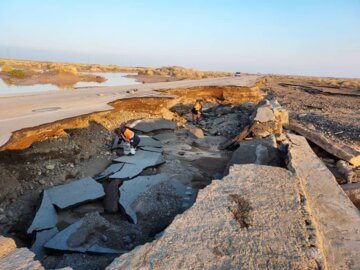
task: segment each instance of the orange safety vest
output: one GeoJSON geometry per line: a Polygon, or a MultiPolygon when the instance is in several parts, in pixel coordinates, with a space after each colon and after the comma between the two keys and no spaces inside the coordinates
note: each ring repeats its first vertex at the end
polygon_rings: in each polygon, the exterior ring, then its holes
{"type": "Polygon", "coordinates": [[[123,137],[125,140],[129,142],[132,137],[133,139],[134,133],[134,132],[127,128],[126,127],[125,133],[124,131],[123,137]]]}
{"type": "Polygon", "coordinates": [[[194,108],[198,111],[200,111],[202,107],[200,103],[198,102],[196,102],[194,106],[194,108]]]}

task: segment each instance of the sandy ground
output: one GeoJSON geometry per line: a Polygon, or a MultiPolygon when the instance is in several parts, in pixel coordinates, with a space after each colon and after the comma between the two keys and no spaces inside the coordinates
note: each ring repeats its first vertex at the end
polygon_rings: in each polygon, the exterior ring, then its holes
{"type": "Polygon", "coordinates": [[[159,96],[160,93],[153,91],[157,89],[177,88],[212,85],[217,86],[231,85],[238,86],[252,86],[260,76],[257,75],[245,75],[241,77],[234,77],[216,78],[200,80],[188,80],[172,82],[112,87],[86,88],[80,89],[73,91],[52,91],[37,93],[18,94],[0,95],[0,146],[4,145],[11,137],[12,132],[23,129],[72,117],[91,113],[101,111],[111,110],[112,108],[108,103],[116,100],[133,97],[140,97],[159,96]],[[55,110],[47,111],[35,111],[44,108],[55,108],[55,110]],[[129,91],[135,88],[139,91],[132,93],[129,91]]]}

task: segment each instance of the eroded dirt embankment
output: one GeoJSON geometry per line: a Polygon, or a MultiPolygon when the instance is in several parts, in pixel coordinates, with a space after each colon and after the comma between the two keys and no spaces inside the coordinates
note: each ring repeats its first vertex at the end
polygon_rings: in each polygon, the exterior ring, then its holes
{"type": "Polygon", "coordinates": [[[33,142],[45,140],[50,137],[59,136],[65,136],[66,132],[63,130],[74,128],[83,128],[88,127],[89,122],[93,121],[100,124],[109,130],[114,128],[120,123],[133,119],[142,118],[152,118],[160,116],[167,119],[173,119],[175,116],[169,109],[177,104],[185,104],[190,105],[197,99],[202,99],[206,101],[216,102],[220,104],[240,104],[246,102],[252,102],[257,103],[262,97],[260,89],[262,82],[258,82],[254,87],[237,87],[233,86],[223,87],[195,87],[191,88],[162,90],[163,93],[176,95],[176,98],[132,98],[119,100],[111,103],[115,110],[99,112],[77,117],[66,119],[52,123],[25,129],[14,132],[8,142],[4,145],[0,147],[0,151],[5,150],[20,150],[29,147],[33,142]]]}

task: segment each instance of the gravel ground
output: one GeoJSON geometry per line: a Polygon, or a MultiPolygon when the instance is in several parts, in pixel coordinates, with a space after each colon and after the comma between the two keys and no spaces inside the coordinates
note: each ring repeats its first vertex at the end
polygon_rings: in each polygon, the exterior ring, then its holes
{"type": "Polygon", "coordinates": [[[308,125],[313,125],[315,129],[322,133],[329,138],[345,142],[348,146],[360,149],[360,89],[339,89],[335,92],[330,94],[328,91],[333,90],[325,87],[317,86],[315,82],[298,78],[276,77],[268,80],[265,87],[269,96],[275,97],[290,113],[290,119],[294,119],[299,120],[308,125]]]}

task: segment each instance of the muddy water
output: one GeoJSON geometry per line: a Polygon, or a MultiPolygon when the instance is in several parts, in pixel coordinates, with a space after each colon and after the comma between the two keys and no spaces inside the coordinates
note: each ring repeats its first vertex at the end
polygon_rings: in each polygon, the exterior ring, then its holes
{"type": "MultiPolygon", "coordinates": [[[[95,82],[79,82],[72,86],[65,89],[74,89],[83,87],[116,86],[126,85],[139,84],[135,79],[126,77],[128,75],[135,75],[132,73],[88,73],[91,74],[101,76],[106,78],[107,80],[101,83],[95,82]]],[[[63,90],[65,88],[52,84],[46,84],[24,85],[17,85],[7,84],[4,80],[0,79],[0,94],[21,93],[39,92],[63,90]]]]}

